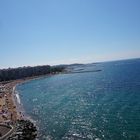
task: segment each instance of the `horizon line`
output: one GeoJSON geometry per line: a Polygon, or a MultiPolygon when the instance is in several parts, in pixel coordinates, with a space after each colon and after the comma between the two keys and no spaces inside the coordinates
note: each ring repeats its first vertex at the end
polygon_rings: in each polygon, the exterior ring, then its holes
{"type": "Polygon", "coordinates": [[[99,61],[91,62],[86,62],[82,63],[78,62],[70,63],[64,63],[60,64],[62,63],[58,64],[55,64],[51,65],[47,64],[43,64],[31,65],[25,65],[21,66],[9,67],[0,68],[0,70],[7,69],[13,69],[26,67],[30,67],[43,66],[47,65],[52,66],[66,65],[79,64],[86,64],[99,63],[113,62],[118,61],[132,60],[135,59],[140,59],[140,57],[134,57],[130,58],[125,58],[110,60],[99,61]]]}

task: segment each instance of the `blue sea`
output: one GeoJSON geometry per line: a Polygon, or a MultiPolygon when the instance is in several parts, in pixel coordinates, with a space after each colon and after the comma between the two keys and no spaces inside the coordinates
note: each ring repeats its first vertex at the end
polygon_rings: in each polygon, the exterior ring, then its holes
{"type": "Polygon", "coordinates": [[[133,60],[116,61],[112,62],[96,63],[84,65],[71,66],[71,70],[74,72],[78,72],[80,73],[60,74],[51,76],[47,76],[39,79],[33,80],[17,86],[17,90],[19,93],[20,98],[27,115],[31,116],[32,119],[36,121],[36,122],[39,127],[39,140],[140,140],[140,59],[131,59],[133,60]]]}

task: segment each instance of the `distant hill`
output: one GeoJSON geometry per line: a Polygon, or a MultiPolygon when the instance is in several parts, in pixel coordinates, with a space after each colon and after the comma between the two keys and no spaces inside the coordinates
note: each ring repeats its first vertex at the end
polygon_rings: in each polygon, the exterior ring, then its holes
{"type": "Polygon", "coordinates": [[[1,69],[0,72],[0,82],[5,81],[20,79],[26,78],[28,77],[39,76],[48,74],[61,72],[66,68],[63,66],[56,66],[42,65],[44,66],[40,66],[30,67],[31,66],[25,67],[13,68],[5,69],[1,69]]]}

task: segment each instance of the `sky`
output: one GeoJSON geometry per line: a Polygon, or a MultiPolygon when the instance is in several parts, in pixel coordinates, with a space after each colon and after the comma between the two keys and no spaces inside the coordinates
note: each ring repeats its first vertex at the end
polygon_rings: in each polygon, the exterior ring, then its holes
{"type": "Polygon", "coordinates": [[[140,58],[140,0],[0,0],[0,68],[17,67],[22,66],[47,65],[45,64],[54,65],[59,64],[82,63],[117,60],[121,59],[140,58]]]}

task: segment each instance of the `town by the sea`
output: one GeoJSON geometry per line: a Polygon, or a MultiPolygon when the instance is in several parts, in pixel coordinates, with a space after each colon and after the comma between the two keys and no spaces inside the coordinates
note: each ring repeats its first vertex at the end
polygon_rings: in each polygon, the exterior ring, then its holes
{"type": "Polygon", "coordinates": [[[132,60],[116,61],[113,62],[95,63],[83,65],[78,64],[72,65],[67,69],[72,72],[64,74],[60,74],[48,76],[38,79],[29,81],[25,83],[18,85],[16,89],[17,89],[22,104],[26,114],[32,118],[36,123],[39,127],[39,140],[140,140],[140,59],[130,59],[132,60]]]}

